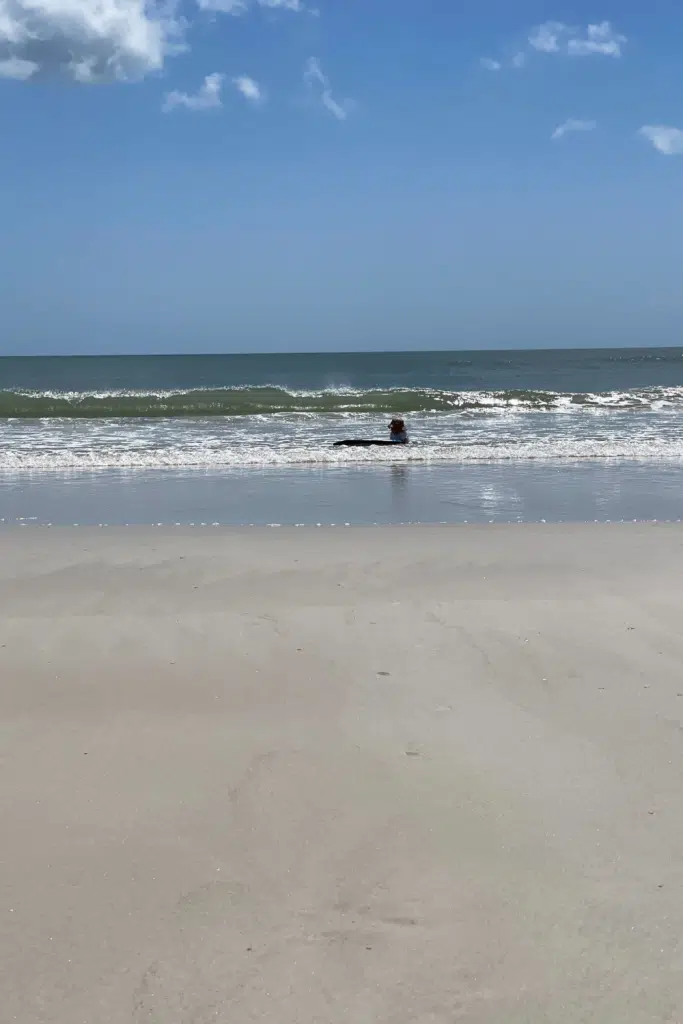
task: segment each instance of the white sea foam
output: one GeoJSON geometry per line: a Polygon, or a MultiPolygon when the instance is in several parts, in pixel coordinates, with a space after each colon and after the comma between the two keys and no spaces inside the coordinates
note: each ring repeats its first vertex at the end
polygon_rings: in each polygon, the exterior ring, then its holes
{"type": "Polygon", "coordinates": [[[62,419],[12,420],[0,422],[0,471],[34,470],[199,468],[280,467],[300,465],[330,466],[399,463],[488,463],[518,461],[554,461],[602,459],[667,462],[683,462],[683,416],[668,409],[637,414],[624,409],[585,407],[569,417],[560,410],[542,415],[524,408],[465,416],[458,412],[410,416],[411,445],[399,448],[339,449],[332,446],[334,439],[357,436],[385,436],[387,417],[342,413],[335,415],[302,414],[193,418],[62,419]]]}
{"type": "Polygon", "coordinates": [[[651,387],[629,390],[577,393],[542,390],[447,390],[432,388],[405,388],[399,387],[358,389],[345,386],[320,390],[295,389],[266,384],[258,387],[243,386],[161,390],[111,389],[77,391],[8,389],[0,392],[0,418],[139,418],[276,415],[281,414],[345,415],[403,413],[454,412],[477,414],[529,411],[542,412],[582,412],[588,409],[648,411],[668,409],[683,411],[683,387],[651,387]]]}

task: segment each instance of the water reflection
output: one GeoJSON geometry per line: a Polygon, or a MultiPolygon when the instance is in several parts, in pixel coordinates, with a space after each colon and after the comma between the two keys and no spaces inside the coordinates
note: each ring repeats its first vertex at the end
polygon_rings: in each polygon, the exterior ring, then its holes
{"type": "Polygon", "coordinates": [[[634,519],[679,519],[683,505],[683,476],[679,466],[597,462],[549,467],[531,463],[502,466],[465,466],[429,467],[402,464],[361,469],[213,472],[132,472],[0,474],[0,523],[181,523],[204,522],[227,524],[305,523],[498,522],[525,520],[570,521],[634,519]]]}
{"type": "Polygon", "coordinates": [[[409,466],[397,464],[390,467],[390,480],[392,515],[395,521],[404,522],[412,518],[409,511],[410,500],[409,485],[409,466]]]}

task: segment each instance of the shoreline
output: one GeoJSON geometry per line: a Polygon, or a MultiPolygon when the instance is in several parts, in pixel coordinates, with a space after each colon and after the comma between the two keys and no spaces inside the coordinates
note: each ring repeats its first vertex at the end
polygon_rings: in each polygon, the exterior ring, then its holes
{"type": "Polygon", "coordinates": [[[63,527],[0,530],[0,813],[4,826],[0,996],[7,1018],[26,1024],[262,1020],[348,1024],[348,1020],[552,1024],[667,1024],[680,1016],[683,859],[681,732],[683,728],[682,526],[626,523],[319,528],[63,527]]]}

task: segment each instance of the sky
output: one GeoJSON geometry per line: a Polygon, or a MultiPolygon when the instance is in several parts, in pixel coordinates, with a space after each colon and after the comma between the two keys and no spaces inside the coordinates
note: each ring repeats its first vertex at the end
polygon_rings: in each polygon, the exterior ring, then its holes
{"type": "Polygon", "coordinates": [[[683,8],[678,0],[240,0],[146,3],[142,0],[0,0],[0,354],[42,354],[366,350],[683,344],[683,8]]]}

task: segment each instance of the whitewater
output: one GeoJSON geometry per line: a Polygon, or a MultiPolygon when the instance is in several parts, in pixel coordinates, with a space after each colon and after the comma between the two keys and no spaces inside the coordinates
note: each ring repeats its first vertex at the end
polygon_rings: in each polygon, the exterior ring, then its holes
{"type": "Polygon", "coordinates": [[[560,464],[589,461],[679,463],[683,458],[683,349],[616,349],[599,351],[351,353],[257,356],[179,356],[0,359],[0,473],[94,470],[205,470],[394,464],[441,464],[532,463],[560,464]],[[333,442],[349,437],[386,437],[388,420],[398,414],[407,420],[412,443],[399,449],[334,449],[333,442]]]}
{"type": "Polygon", "coordinates": [[[675,461],[683,459],[683,388],[653,388],[622,392],[585,393],[519,392],[449,392],[429,390],[292,392],[273,388],[177,392],[129,392],[40,394],[2,393],[0,403],[5,413],[0,422],[0,471],[40,470],[201,468],[390,463],[479,463],[509,461],[557,461],[593,459],[675,461]],[[412,444],[398,450],[334,449],[333,442],[348,436],[383,437],[387,432],[387,417],[396,412],[408,417],[412,444]]]}

